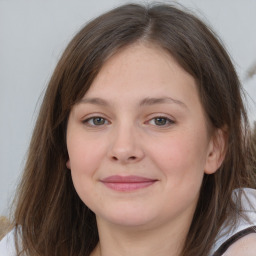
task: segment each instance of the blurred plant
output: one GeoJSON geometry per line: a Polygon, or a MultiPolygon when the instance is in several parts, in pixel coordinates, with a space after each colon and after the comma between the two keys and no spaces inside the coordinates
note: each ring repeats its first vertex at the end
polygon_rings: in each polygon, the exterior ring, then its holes
{"type": "Polygon", "coordinates": [[[252,65],[251,66],[248,70],[247,69],[245,80],[249,80],[250,79],[255,75],[256,75],[256,62],[252,65]]]}
{"type": "Polygon", "coordinates": [[[7,234],[10,228],[10,224],[9,220],[5,217],[4,216],[0,216],[0,241],[6,234],[6,232],[7,234]]]}

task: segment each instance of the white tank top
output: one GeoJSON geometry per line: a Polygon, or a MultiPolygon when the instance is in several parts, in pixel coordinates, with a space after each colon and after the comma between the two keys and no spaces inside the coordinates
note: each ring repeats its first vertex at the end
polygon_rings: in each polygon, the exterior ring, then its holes
{"type": "MultiPolygon", "coordinates": [[[[220,230],[219,234],[218,234],[214,245],[211,250],[210,256],[219,256],[223,254],[234,242],[248,234],[252,233],[256,233],[256,190],[248,188],[244,188],[241,198],[243,213],[247,218],[247,220],[240,216],[238,216],[238,220],[236,225],[231,227],[224,223],[223,227],[220,230]]],[[[235,203],[237,199],[238,190],[233,191],[233,199],[235,203]]]]}

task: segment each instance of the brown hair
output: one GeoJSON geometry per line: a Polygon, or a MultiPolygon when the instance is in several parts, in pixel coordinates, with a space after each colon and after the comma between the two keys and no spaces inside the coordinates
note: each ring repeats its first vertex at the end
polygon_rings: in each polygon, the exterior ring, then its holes
{"type": "Polygon", "coordinates": [[[207,115],[208,122],[212,128],[224,128],[227,135],[227,150],[225,159],[222,165],[215,174],[204,176],[199,200],[189,232],[182,255],[193,256],[207,255],[221,226],[228,216],[234,216],[239,209],[231,199],[231,193],[235,188],[250,187],[255,185],[255,175],[248,167],[249,148],[247,144],[246,132],[248,127],[247,117],[241,96],[241,87],[236,73],[228,55],[214,34],[205,24],[189,13],[172,6],[163,4],[156,4],[147,7],[135,4],[129,4],[117,8],[100,16],[85,26],[72,40],[63,54],[53,74],[48,86],[34,131],[30,146],[24,173],[18,192],[16,209],[14,219],[17,233],[21,232],[22,242],[22,250],[30,255],[54,255],[85,256],[90,254],[98,242],[98,235],[95,216],[79,198],[73,186],[70,172],[65,165],[68,158],[65,138],[67,119],[72,106],[81,99],[89,88],[107,58],[123,47],[127,46],[139,40],[143,40],[159,46],[166,50],[177,60],[180,65],[196,79],[201,101],[207,115]]]}

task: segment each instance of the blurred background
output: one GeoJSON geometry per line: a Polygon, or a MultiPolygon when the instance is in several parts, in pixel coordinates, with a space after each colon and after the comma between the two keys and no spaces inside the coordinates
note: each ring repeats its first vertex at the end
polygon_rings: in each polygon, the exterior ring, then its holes
{"type": "MultiPolygon", "coordinates": [[[[64,48],[72,37],[87,21],[109,9],[130,1],[114,0],[36,0],[0,0],[0,215],[8,215],[12,198],[23,168],[33,127],[45,88],[55,66],[64,48]]],[[[176,1],[160,1],[164,2],[177,2],[188,8],[207,23],[221,38],[223,43],[230,54],[248,96],[247,100],[250,120],[252,124],[256,118],[256,14],[256,1],[248,0],[178,0],[176,1]]],[[[146,3],[152,1],[131,1],[146,3]]]]}

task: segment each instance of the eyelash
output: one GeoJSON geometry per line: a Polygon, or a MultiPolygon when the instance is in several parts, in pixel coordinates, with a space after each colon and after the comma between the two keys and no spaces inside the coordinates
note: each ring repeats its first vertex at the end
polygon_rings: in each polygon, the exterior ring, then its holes
{"type": "Polygon", "coordinates": [[[106,125],[106,121],[108,125],[110,123],[107,119],[100,116],[94,116],[89,118],[88,118],[82,121],[82,122],[88,126],[93,127],[106,125]],[[103,120],[104,123],[100,124],[91,123],[89,122],[93,122],[98,119],[99,119],[103,120]]]}
{"type": "Polygon", "coordinates": [[[164,116],[157,116],[153,118],[146,122],[149,123],[152,121],[154,121],[154,125],[153,123],[152,125],[160,127],[168,127],[174,124],[176,122],[171,119],[164,116]],[[160,119],[164,120],[164,124],[158,125],[156,123],[157,118],[158,120],[160,119]]]}
{"type": "MultiPolygon", "coordinates": [[[[146,122],[146,124],[150,124],[154,126],[163,127],[168,127],[174,124],[176,122],[171,119],[164,116],[157,116],[153,118],[152,118],[146,122]],[[159,121],[163,121],[165,122],[159,125],[156,124],[157,120],[159,121]],[[154,121],[154,124],[150,123],[153,121],[154,121]]],[[[110,123],[106,118],[99,116],[94,116],[89,118],[88,118],[82,121],[83,123],[84,124],[90,127],[98,127],[110,124],[110,123]],[[101,123],[97,124],[95,124],[95,121],[97,121],[97,119],[101,121],[101,123]]]]}

